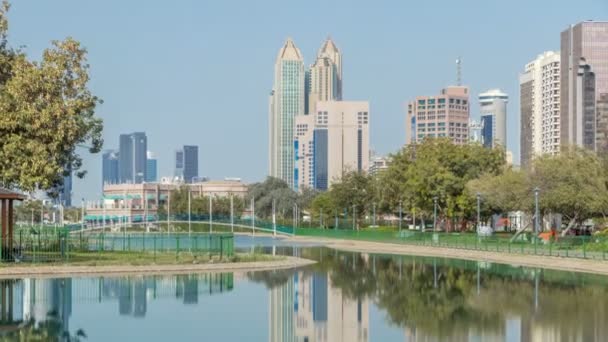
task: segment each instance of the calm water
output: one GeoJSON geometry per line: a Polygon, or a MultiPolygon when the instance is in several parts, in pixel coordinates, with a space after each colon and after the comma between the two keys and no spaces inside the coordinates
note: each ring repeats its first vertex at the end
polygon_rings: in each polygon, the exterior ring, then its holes
{"type": "Polygon", "coordinates": [[[1,306],[0,341],[18,339],[24,340],[145,341],[401,341],[608,341],[608,277],[513,267],[503,265],[433,258],[385,256],[341,252],[308,245],[295,246],[265,238],[258,239],[238,238],[236,248],[249,249],[254,242],[260,250],[270,253],[297,255],[317,260],[319,264],[298,270],[236,274],[229,273],[168,276],[135,276],[115,278],[20,279],[0,281],[2,299],[1,306]]]}

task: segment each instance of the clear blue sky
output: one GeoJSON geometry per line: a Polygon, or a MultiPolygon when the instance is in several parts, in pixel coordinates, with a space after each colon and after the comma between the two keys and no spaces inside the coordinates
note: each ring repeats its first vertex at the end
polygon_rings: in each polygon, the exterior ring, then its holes
{"type": "MultiPolygon", "coordinates": [[[[97,112],[105,121],[105,148],[116,148],[120,132],[147,131],[149,148],[159,156],[159,175],[172,175],[172,153],[180,144],[200,145],[200,174],[214,178],[241,177],[247,181],[259,181],[267,174],[267,142],[268,94],[272,86],[273,66],[277,52],[287,37],[291,36],[304,55],[306,64],[311,63],[323,40],[330,34],[344,54],[344,99],[371,101],[371,145],[380,153],[395,152],[404,142],[404,103],[415,96],[433,94],[456,80],[455,59],[460,55],[463,60],[463,80],[474,95],[491,88],[501,88],[511,96],[508,112],[508,147],[519,157],[519,122],[518,75],[526,64],[544,50],[559,50],[559,33],[570,24],[585,19],[608,20],[608,1],[602,0],[416,1],[376,1],[342,0],[274,1],[124,0],[84,1],[78,0],[28,1],[14,1],[10,17],[10,39],[13,45],[24,45],[30,56],[37,59],[52,40],[72,36],[88,47],[93,91],[105,101],[97,112]]],[[[101,155],[85,156],[85,166],[90,172],[84,181],[76,180],[74,184],[75,198],[95,199],[101,192],[101,155]]],[[[479,117],[476,104],[472,109],[472,117],[479,117]]]]}

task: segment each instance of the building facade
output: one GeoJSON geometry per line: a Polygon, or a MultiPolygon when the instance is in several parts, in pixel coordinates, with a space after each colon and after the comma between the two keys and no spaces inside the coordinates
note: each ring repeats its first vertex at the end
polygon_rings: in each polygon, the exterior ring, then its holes
{"type": "Polygon", "coordinates": [[[304,114],[305,86],[305,74],[302,54],[291,39],[288,39],[280,50],[277,57],[274,70],[274,82],[269,101],[269,175],[281,179],[294,188],[296,183],[294,177],[295,156],[293,142],[296,117],[304,114]]]}
{"type": "Polygon", "coordinates": [[[542,154],[549,154],[554,155],[559,153],[561,144],[560,85],[560,57],[558,53],[549,50],[540,55],[534,60],[526,64],[524,73],[519,76],[520,92],[520,158],[522,167],[527,167],[533,158],[542,154]]]}
{"type": "Polygon", "coordinates": [[[120,183],[119,166],[119,155],[118,151],[112,150],[108,150],[103,152],[102,157],[102,190],[104,184],[115,184],[120,183]]]}
{"type": "Polygon", "coordinates": [[[597,119],[596,130],[596,151],[600,154],[605,156],[608,151],[608,93],[604,93],[597,99],[596,114],[597,119]]]}
{"type": "Polygon", "coordinates": [[[331,183],[340,179],[343,173],[350,171],[369,171],[369,103],[365,101],[329,101],[316,103],[316,113],[296,118],[296,133],[294,139],[294,146],[296,150],[296,167],[294,171],[294,178],[297,184],[296,188],[307,187],[322,190],[326,190],[330,187],[331,183]]]}
{"type": "Polygon", "coordinates": [[[479,95],[478,98],[481,109],[481,137],[482,143],[485,147],[492,148],[499,146],[506,148],[507,140],[507,126],[506,122],[507,112],[508,95],[499,89],[493,89],[479,95]]]}
{"type": "Polygon", "coordinates": [[[147,156],[147,138],[145,132],[136,132],[129,134],[121,134],[119,144],[119,181],[122,183],[127,183],[138,184],[143,182],[146,178],[147,156]]]}
{"type": "Polygon", "coordinates": [[[146,177],[145,181],[148,182],[156,182],[158,179],[158,170],[157,159],[154,153],[150,151],[147,152],[146,171],[146,177]]]}
{"type": "Polygon", "coordinates": [[[595,79],[593,97],[598,100],[601,94],[608,92],[608,21],[585,21],[572,25],[561,33],[561,53],[560,57],[561,65],[561,144],[576,145],[591,149],[595,138],[590,135],[591,123],[595,121],[590,117],[593,112],[589,107],[591,94],[589,94],[591,79],[590,75],[585,73],[592,72],[595,79]],[[590,68],[585,70],[585,64],[590,68]]]}
{"type": "Polygon", "coordinates": [[[318,52],[316,60],[308,72],[307,83],[307,101],[306,112],[307,114],[316,112],[316,103],[320,101],[342,100],[342,56],[338,48],[329,37],[318,52]]]}
{"type": "Polygon", "coordinates": [[[468,126],[470,118],[469,93],[468,87],[462,86],[451,86],[442,90],[440,94],[435,96],[422,96],[418,97],[407,105],[406,134],[406,144],[410,144],[419,142],[426,138],[436,138],[445,137],[450,138],[455,144],[464,144],[469,142],[469,130],[468,126]]]}
{"type": "Polygon", "coordinates": [[[175,175],[177,178],[182,180],[186,183],[191,183],[199,177],[198,164],[198,146],[192,145],[184,145],[181,149],[177,150],[175,154],[175,175]]]}

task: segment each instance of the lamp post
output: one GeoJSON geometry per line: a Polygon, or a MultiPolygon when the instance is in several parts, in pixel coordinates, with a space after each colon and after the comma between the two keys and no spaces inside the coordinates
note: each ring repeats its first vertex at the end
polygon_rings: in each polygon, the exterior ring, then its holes
{"type": "Polygon", "coordinates": [[[402,226],[402,214],[403,210],[402,205],[402,201],[400,201],[399,206],[399,232],[401,232],[402,226]]]}
{"type": "Polygon", "coordinates": [[[539,209],[538,198],[540,189],[537,187],[534,188],[535,202],[535,218],[534,227],[535,235],[537,235],[539,231],[539,218],[540,220],[539,213],[539,209]]]}
{"type": "Polygon", "coordinates": [[[272,204],[272,216],[273,232],[273,236],[277,237],[276,236],[276,206],[275,199],[273,199],[272,204]]]}
{"type": "Polygon", "coordinates": [[[373,215],[372,222],[373,220],[372,224],[375,228],[376,224],[376,206],[374,202],[373,205],[373,215]]]}
{"type": "Polygon", "coordinates": [[[481,197],[480,193],[478,193],[476,194],[477,202],[477,227],[476,232],[477,230],[477,234],[479,234],[480,220],[480,203],[481,197]]]}
{"type": "Polygon", "coordinates": [[[433,196],[434,205],[434,209],[433,216],[434,220],[433,227],[433,231],[434,233],[436,232],[436,228],[437,210],[437,201],[438,199],[436,195],[434,198],[433,196]]]}
{"type": "Polygon", "coordinates": [[[188,226],[189,230],[188,231],[190,237],[191,235],[191,192],[189,187],[188,189],[188,226]]]}
{"type": "Polygon", "coordinates": [[[234,207],[233,200],[233,196],[231,193],[230,197],[230,201],[231,221],[231,232],[234,233],[234,207]]]}

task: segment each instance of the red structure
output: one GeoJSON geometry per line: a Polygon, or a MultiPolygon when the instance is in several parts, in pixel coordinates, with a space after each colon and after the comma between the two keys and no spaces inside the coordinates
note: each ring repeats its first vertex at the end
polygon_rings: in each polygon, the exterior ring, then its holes
{"type": "Polygon", "coordinates": [[[26,197],[22,194],[2,188],[0,188],[0,221],[2,229],[1,230],[1,254],[3,260],[12,259],[13,245],[13,229],[14,225],[13,204],[14,200],[23,201],[26,197]]]}

